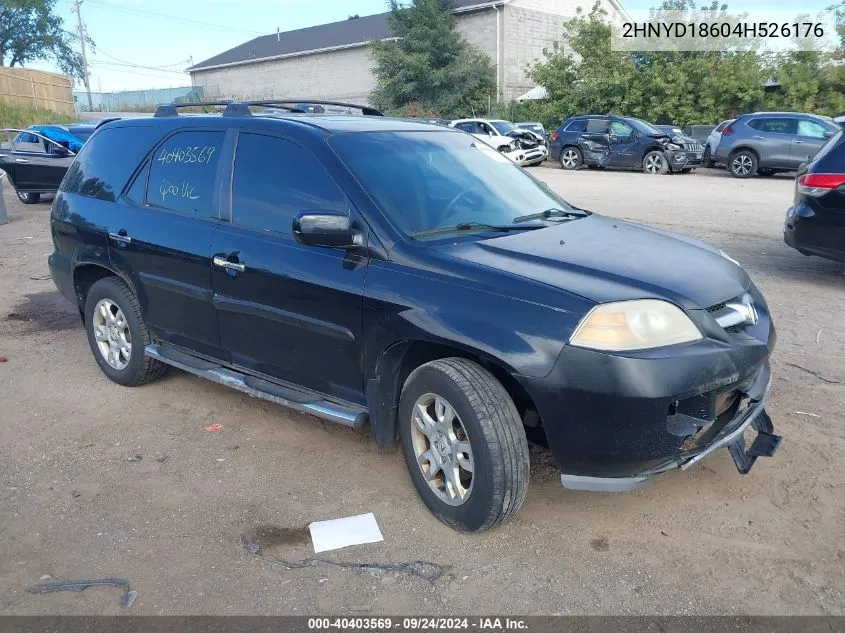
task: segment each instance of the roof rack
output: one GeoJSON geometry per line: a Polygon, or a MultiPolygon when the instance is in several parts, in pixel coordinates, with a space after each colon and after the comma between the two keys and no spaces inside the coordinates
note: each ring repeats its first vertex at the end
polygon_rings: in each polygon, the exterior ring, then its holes
{"type": "Polygon", "coordinates": [[[159,105],[156,110],[154,117],[170,117],[179,116],[178,108],[197,107],[211,107],[209,106],[225,107],[228,111],[228,106],[234,103],[232,100],[220,100],[222,101],[202,102],[194,102],[174,103],[159,105]]]}
{"type": "Polygon", "coordinates": [[[224,107],[223,116],[251,116],[250,106],[278,106],[291,112],[298,113],[307,113],[306,111],[295,107],[300,104],[325,105],[359,109],[364,116],[384,116],[379,110],[368,106],[337,101],[303,99],[279,99],[248,101],[240,101],[226,100],[211,102],[181,103],[173,103],[158,106],[154,115],[156,117],[172,117],[179,116],[178,108],[195,107],[206,107],[211,106],[224,107]]]}

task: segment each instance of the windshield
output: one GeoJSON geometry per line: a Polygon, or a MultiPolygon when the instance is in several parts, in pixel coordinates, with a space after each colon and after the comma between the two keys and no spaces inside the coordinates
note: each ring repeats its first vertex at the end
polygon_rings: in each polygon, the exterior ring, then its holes
{"type": "Polygon", "coordinates": [[[635,118],[628,118],[623,119],[628,123],[638,132],[642,134],[656,134],[660,135],[665,134],[650,124],[642,120],[635,118]]]}
{"type": "Polygon", "coordinates": [[[519,127],[531,130],[540,133],[543,131],[543,127],[539,124],[528,123],[519,124],[519,127]]]}
{"type": "Polygon", "coordinates": [[[488,121],[499,133],[503,135],[507,135],[511,131],[515,129],[514,125],[507,121],[498,120],[494,121],[488,121]]]}
{"type": "MultiPolygon", "coordinates": [[[[339,134],[330,139],[331,146],[369,194],[383,213],[401,233],[407,236],[442,228],[474,223],[490,225],[511,225],[516,218],[552,209],[571,210],[569,205],[492,147],[465,134],[433,130],[429,132],[383,132],[339,134]]],[[[477,226],[462,233],[485,233],[486,227],[477,226]]],[[[530,223],[543,225],[543,220],[537,219],[530,223]]],[[[426,235],[414,239],[426,239],[426,235]]]]}

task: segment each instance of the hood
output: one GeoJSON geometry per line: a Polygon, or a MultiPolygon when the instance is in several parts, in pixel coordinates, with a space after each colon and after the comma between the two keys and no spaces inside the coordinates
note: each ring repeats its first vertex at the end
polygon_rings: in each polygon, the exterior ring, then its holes
{"type": "Polygon", "coordinates": [[[437,247],[440,253],[555,287],[599,303],[644,298],[658,298],[671,301],[687,309],[703,309],[743,294],[750,285],[750,279],[743,269],[721,255],[717,249],[694,239],[594,214],[547,228],[510,234],[502,237],[437,247]]]}

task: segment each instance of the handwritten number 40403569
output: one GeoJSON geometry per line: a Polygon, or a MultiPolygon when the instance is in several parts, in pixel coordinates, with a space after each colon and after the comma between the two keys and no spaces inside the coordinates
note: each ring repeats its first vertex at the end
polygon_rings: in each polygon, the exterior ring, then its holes
{"type": "Polygon", "coordinates": [[[164,148],[156,160],[163,165],[168,165],[176,163],[189,163],[206,164],[210,162],[216,148],[212,146],[186,146],[188,147],[170,149],[164,148]]]}

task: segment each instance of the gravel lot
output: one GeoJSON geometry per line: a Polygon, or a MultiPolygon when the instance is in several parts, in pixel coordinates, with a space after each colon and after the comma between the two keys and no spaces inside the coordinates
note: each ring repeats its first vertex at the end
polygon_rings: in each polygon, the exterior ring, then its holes
{"type": "Polygon", "coordinates": [[[741,261],[766,294],[780,335],[773,361],[774,384],[769,411],[785,442],[774,459],[760,460],[749,476],[738,475],[726,449],[689,471],[671,474],[635,494],[607,495],[564,491],[547,453],[532,449],[532,481],[526,506],[516,521],[483,535],[460,535],[436,521],[417,499],[399,453],[381,453],[364,435],[256,400],[174,370],[154,384],[131,390],[109,382],[93,362],[78,316],[47,277],[49,203],[24,207],[5,186],[10,223],[0,228],[0,354],[9,357],[0,367],[0,610],[4,614],[121,614],[118,589],[92,588],[83,593],[30,595],[24,590],[46,575],[55,580],[121,576],[139,593],[131,614],[443,614],[472,613],[543,614],[845,614],[845,278],[835,263],[804,257],[782,244],[781,225],[792,196],[793,180],[786,176],[738,181],[712,169],[675,177],[592,171],[567,172],[546,166],[533,172],[578,206],[706,239],[741,261]],[[436,583],[401,573],[374,573],[323,566],[292,570],[278,569],[240,547],[239,536],[259,532],[263,554],[299,561],[311,552],[305,526],[311,521],[374,511],[386,541],[327,554],[332,561],[390,563],[424,560],[450,567],[436,583]],[[224,430],[210,433],[203,427],[220,423],[224,430]]]}

